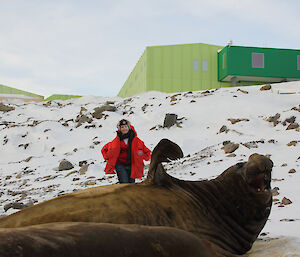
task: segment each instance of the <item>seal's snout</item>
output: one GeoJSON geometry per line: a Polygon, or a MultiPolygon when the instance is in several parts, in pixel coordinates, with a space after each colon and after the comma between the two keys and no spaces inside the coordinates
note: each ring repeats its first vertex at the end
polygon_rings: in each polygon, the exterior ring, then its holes
{"type": "Polygon", "coordinates": [[[269,171],[271,171],[273,167],[273,162],[267,157],[266,156],[255,153],[251,155],[248,160],[248,163],[252,163],[256,165],[258,169],[262,172],[269,171]]]}

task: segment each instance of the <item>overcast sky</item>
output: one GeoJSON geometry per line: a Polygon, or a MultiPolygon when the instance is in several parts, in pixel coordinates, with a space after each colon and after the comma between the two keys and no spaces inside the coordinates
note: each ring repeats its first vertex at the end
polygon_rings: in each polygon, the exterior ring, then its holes
{"type": "Polygon", "coordinates": [[[300,49],[300,0],[294,0],[176,0],[116,0],[112,1],[92,0],[0,0],[0,83],[9,86],[46,96],[53,94],[74,94],[81,95],[116,96],[144,50],[146,46],[195,43],[205,43],[225,46],[228,40],[232,40],[234,45],[300,49]]]}

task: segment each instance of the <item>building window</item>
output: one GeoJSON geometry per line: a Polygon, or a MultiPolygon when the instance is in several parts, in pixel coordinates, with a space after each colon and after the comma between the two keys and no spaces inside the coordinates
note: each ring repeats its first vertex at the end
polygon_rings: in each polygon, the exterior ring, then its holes
{"type": "Polygon", "coordinates": [[[297,58],[297,70],[300,70],[300,55],[298,55],[297,58]]]}
{"type": "Polygon", "coordinates": [[[264,68],[264,53],[252,53],[252,68],[264,68]]]}
{"type": "Polygon", "coordinates": [[[194,59],[193,62],[193,69],[194,71],[199,70],[199,60],[198,59],[194,59]]]}
{"type": "Polygon", "coordinates": [[[208,60],[203,60],[202,63],[202,71],[208,71],[208,60]]]}
{"type": "Polygon", "coordinates": [[[225,52],[222,56],[222,68],[225,69],[226,67],[226,54],[225,52]]]}

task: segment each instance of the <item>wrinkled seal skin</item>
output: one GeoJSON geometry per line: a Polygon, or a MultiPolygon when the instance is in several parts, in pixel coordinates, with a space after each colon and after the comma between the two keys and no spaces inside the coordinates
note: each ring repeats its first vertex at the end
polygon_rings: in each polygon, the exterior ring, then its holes
{"type": "Polygon", "coordinates": [[[263,155],[255,154],[250,156],[248,162],[239,163],[229,168],[216,178],[208,181],[185,181],[174,178],[166,173],[161,162],[169,158],[165,151],[169,151],[171,158],[182,157],[182,152],[179,146],[164,138],[153,151],[149,170],[149,176],[144,183],[138,184],[116,185],[92,188],[65,195],[25,209],[0,220],[0,227],[11,228],[54,222],[89,222],[123,224],[136,224],[152,226],[163,226],[174,227],[192,233],[208,245],[213,248],[215,252],[225,256],[232,256],[232,254],[243,254],[249,250],[264,226],[270,213],[272,201],[272,197],[270,185],[273,164],[271,160],[263,155]]]}
{"type": "Polygon", "coordinates": [[[153,227],[137,225],[122,225],[95,223],[87,223],[72,222],[68,223],[50,223],[20,228],[0,230],[0,257],[81,257],[85,256],[92,257],[109,257],[113,256],[132,257],[138,256],[149,257],[181,256],[190,257],[216,257],[210,248],[196,236],[188,232],[174,228],[166,227],[153,227]]]}

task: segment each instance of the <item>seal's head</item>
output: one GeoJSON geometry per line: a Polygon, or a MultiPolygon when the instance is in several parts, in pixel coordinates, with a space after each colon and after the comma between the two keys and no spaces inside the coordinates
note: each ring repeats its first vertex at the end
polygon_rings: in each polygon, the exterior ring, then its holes
{"type": "Polygon", "coordinates": [[[241,173],[246,181],[250,188],[251,192],[257,194],[257,198],[264,202],[269,202],[272,196],[270,183],[271,181],[271,174],[273,163],[268,157],[255,153],[250,156],[247,163],[242,167],[241,173]]]}

